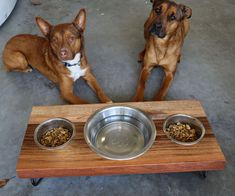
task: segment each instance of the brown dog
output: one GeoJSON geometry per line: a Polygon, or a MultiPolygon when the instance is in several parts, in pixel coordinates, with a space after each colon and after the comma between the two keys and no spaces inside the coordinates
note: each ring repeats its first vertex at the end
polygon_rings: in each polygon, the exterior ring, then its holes
{"type": "Polygon", "coordinates": [[[85,54],[83,33],[85,28],[86,18],[86,12],[82,8],[72,23],[58,24],[60,25],[53,26],[41,18],[37,16],[36,21],[45,38],[33,35],[26,34],[18,35],[10,39],[6,45],[3,52],[3,61],[7,70],[10,71],[16,71],[29,72],[33,70],[28,66],[30,65],[35,68],[55,83],[58,84],[63,98],[69,102],[75,104],[88,103],[73,94],[73,84],[79,77],[83,77],[91,88],[95,91],[102,102],[112,102],[104,93],[92,74],[85,54]]]}
{"type": "Polygon", "coordinates": [[[181,51],[184,39],[189,29],[189,19],[192,14],[192,10],[186,6],[167,0],[152,0],[153,7],[149,17],[145,23],[144,28],[144,36],[146,40],[145,48],[139,55],[139,61],[143,61],[143,67],[141,72],[140,79],[136,94],[133,99],[133,101],[142,101],[144,97],[144,91],[146,82],[148,77],[152,70],[155,66],[159,66],[164,69],[165,77],[159,91],[156,96],[154,100],[162,100],[166,94],[173,80],[174,75],[176,70],[177,64],[180,61],[181,51]]]}

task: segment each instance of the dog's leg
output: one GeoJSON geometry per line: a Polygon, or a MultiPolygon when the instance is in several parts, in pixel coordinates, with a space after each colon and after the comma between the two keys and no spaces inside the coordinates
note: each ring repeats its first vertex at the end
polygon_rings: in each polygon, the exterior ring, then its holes
{"type": "Polygon", "coordinates": [[[181,53],[178,57],[177,63],[180,63],[181,57],[181,53]]]}
{"type": "Polygon", "coordinates": [[[74,83],[72,79],[65,77],[64,77],[60,83],[59,85],[62,97],[69,102],[73,104],[87,104],[88,102],[84,100],[83,100],[77,96],[75,95],[74,94],[73,89],[73,85],[74,83]]]}
{"type": "Polygon", "coordinates": [[[146,49],[144,47],[144,50],[140,52],[138,58],[138,62],[141,63],[143,61],[145,54],[146,49]]]}
{"type": "Polygon", "coordinates": [[[169,89],[172,83],[174,76],[174,72],[170,71],[164,70],[165,74],[165,76],[163,80],[163,82],[161,86],[159,91],[155,97],[155,100],[158,101],[163,100],[169,89]]]}
{"type": "Polygon", "coordinates": [[[139,84],[137,88],[137,91],[133,99],[131,100],[134,101],[143,101],[144,97],[144,93],[145,87],[148,77],[150,74],[153,67],[145,66],[142,70],[140,75],[139,84]]]}
{"type": "Polygon", "coordinates": [[[101,88],[97,81],[93,75],[90,71],[87,71],[84,77],[83,77],[86,81],[88,84],[97,95],[99,98],[101,102],[106,103],[112,103],[112,102],[105,94],[101,88]]]}
{"type": "Polygon", "coordinates": [[[5,69],[8,71],[14,71],[27,72],[31,72],[32,70],[33,69],[28,66],[28,62],[25,57],[21,52],[15,52],[8,49],[5,49],[3,53],[3,61],[5,65],[5,69]]]}

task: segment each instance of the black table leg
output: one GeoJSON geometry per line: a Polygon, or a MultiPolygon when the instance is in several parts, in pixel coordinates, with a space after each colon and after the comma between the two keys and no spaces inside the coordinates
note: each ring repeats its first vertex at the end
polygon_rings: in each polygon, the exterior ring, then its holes
{"type": "Polygon", "coordinates": [[[199,175],[202,179],[206,179],[207,175],[207,172],[205,171],[199,171],[199,175]]]}
{"type": "Polygon", "coordinates": [[[41,181],[43,178],[31,178],[31,183],[33,186],[37,186],[41,181]]]}

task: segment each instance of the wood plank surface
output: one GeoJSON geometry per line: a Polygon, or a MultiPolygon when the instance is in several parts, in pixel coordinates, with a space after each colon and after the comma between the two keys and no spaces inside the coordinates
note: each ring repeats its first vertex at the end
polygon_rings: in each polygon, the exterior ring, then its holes
{"type": "Polygon", "coordinates": [[[172,172],[202,171],[213,170],[220,170],[224,169],[225,163],[225,158],[220,148],[212,131],[200,102],[193,100],[183,100],[181,101],[143,102],[137,103],[120,103],[111,105],[130,105],[141,109],[150,115],[156,124],[157,132],[157,136],[153,145],[147,153],[135,159],[126,161],[115,161],[105,159],[97,155],[89,148],[84,139],[83,134],[83,126],[89,116],[96,110],[109,104],[72,105],[60,106],[41,106],[33,107],[31,115],[19,157],[16,170],[19,177],[24,178],[54,177],[67,176],[83,176],[102,175],[125,174],[155,173],[172,172]],[[68,119],[75,123],[77,132],[75,137],[68,146],[60,150],[50,151],[41,149],[33,142],[33,134],[36,127],[39,123],[53,117],[63,117],[68,119]],[[162,125],[166,117],[178,113],[182,113],[191,115],[197,117],[204,125],[206,129],[205,137],[197,144],[192,146],[182,146],[174,143],[168,139],[162,130],[162,125]]]}

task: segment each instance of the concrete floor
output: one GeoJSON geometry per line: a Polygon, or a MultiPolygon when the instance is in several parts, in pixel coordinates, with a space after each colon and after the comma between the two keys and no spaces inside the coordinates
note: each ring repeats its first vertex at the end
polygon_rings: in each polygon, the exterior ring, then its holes
{"type": "MultiPolygon", "coordinates": [[[[209,172],[205,180],[200,179],[195,173],[158,174],[146,175],[135,175],[84,177],[49,178],[43,180],[39,186],[33,187],[28,179],[12,178],[5,187],[0,189],[0,195],[6,196],[19,195],[79,195],[83,196],[114,195],[144,195],[148,196],[165,195],[235,195],[235,125],[234,121],[235,117],[235,52],[235,25],[234,21],[235,15],[235,4],[233,0],[206,0],[202,1],[182,0],[181,3],[185,3],[193,9],[193,15],[191,22],[191,29],[183,47],[183,56],[178,68],[174,82],[167,96],[167,100],[188,99],[199,99],[203,104],[215,134],[227,160],[226,170],[209,172]]],[[[32,6],[29,0],[19,0],[12,14],[8,20],[0,29],[0,51],[11,36],[22,33],[41,34],[35,23],[34,17],[39,15],[48,20],[53,24],[71,21],[81,7],[86,7],[88,16],[87,27],[85,35],[86,39],[86,49],[88,58],[94,73],[104,90],[111,99],[116,102],[129,101],[134,94],[137,83],[141,65],[136,62],[138,53],[144,46],[143,31],[143,25],[151,8],[149,1],[139,0],[118,1],[114,0],[98,0],[94,1],[78,0],[63,1],[59,0],[41,0],[42,5],[32,6]]],[[[50,83],[46,78],[36,71],[28,74],[18,73],[6,73],[3,69],[3,64],[0,60],[0,87],[1,91],[0,98],[0,117],[1,121],[0,132],[0,179],[16,176],[15,167],[32,105],[47,105],[66,104],[61,100],[57,87],[51,88],[50,83]]],[[[160,70],[154,70],[148,82],[146,93],[146,100],[150,100],[156,91],[163,74],[160,70]]],[[[96,97],[83,80],[78,80],[76,86],[76,91],[80,96],[93,102],[97,102],[96,97]]]]}

